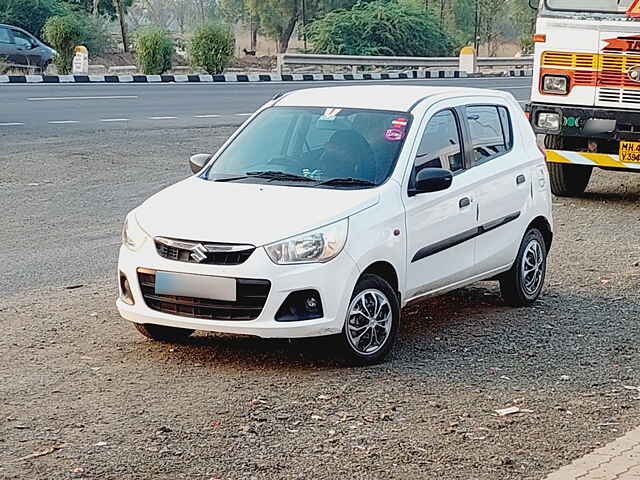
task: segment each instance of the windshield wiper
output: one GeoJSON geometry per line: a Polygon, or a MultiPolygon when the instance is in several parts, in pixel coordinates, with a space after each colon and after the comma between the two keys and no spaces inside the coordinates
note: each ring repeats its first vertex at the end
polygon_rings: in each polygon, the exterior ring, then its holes
{"type": "Polygon", "coordinates": [[[360,179],[349,177],[343,178],[335,178],[323,181],[316,184],[316,186],[376,186],[375,183],[368,180],[360,179]]]}
{"type": "Polygon", "coordinates": [[[270,182],[279,180],[288,181],[299,181],[316,182],[313,179],[299,175],[278,171],[250,171],[243,175],[239,175],[228,177],[224,177],[213,180],[219,182],[228,182],[245,179],[253,177],[264,178],[270,182]]]}
{"type": "Polygon", "coordinates": [[[293,174],[280,171],[251,171],[246,173],[246,175],[252,177],[256,177],[269,179],[269,181],[281,180],[286,181],[297,181],[316,182],[313,179],[300,175],[293,174]]]}
{"type": "Polygon", "coordinates": [[[243,176],[222,177],[222,178],[215,179],[212,181],[219,182],[228,182],[245,179],[248,178],[246,175],[241,175],[243,176]]]}

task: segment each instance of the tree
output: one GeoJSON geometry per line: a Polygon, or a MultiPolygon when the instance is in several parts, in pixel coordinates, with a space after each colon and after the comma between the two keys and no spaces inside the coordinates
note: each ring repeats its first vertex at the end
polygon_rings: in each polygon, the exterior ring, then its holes
{"type": "Polygon", "coordinates": [[[56,0],[0,0],[0,23],[11,24],[24,29],[37,36],[41,36],[43,27],[49,18],[55,16],[62,16],[69,13],[63,4],[56,0]]]}
{"type": "MultiPolygon", "coordinates": [[[[112,0],[62,0],[74,10],[80,10],[92,14],[97,14],[106,15],[113,20],[117,17],[117,8],[115,4],[112,0]]],[[[124,0],[124,6],[125,10],[129,8],[135,0],[124,0]]]]}
{"type": "MultiPolygon", "coordinates": [[[[323,14],[338,8],[350,8],[359,0],[304,0],[305,19],[302,18],[302,10],[303,0],[219,0],[219,7],[222,14],[228,22],[235,23],[241,20],[246,24],[253,25],[252,32],[252,38],[257,35],[258,29],[276,41],[277,48],[280,53],[286,52],[291,38],[297,26],[301,23],[305,23],[323,14]]],[[[361,4],[371,0],[360,0],[361,4]]]]}
{"type": "Polygon", "coordinates": [[[351,10],[337,10],[326,14],[312,23],[309,30],[309,36],[315,53],[350,55],[428,56],[448,56],[453,54],[456,46],[453,38],[440,27],[438,19],[420,3],[414,0],[379,0],[366,4],[356,4],[351,10]]]}
{"type": "Polygon", "coordinates": [[[480,21],[479,30],[482,38],[487,45],[489,56],[495,56],[499,45],[499,21],[506,13],[506,8],[508,4],[508,0],[479,0],[479,15],[480,21]]]}
{"type": "Polygon", "coordinates": [[[125,53],[129,51],[128,42],[127,28],[125,14],[125,6],[124,4],[125,0],[113,0],[113,4],[116,10],[116,13],[119,21],[123,46],[123,50],[125,53]]]}

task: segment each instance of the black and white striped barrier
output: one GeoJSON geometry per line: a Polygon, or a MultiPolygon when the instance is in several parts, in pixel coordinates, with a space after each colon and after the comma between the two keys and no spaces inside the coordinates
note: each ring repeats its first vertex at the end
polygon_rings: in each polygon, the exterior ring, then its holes
{"type": "MultiPolygon", "coordinates": [[[[481,77],[485,75],[472,75],[459,71],[409,71],[401,73],[373,73],[351,74],[241,74],[207,75],[203,74],[185,75],[25,75],[21,76],[7,75],[0,75],[0,84],[53,83],[188,83],[193,82],[197,83],[270,82],[334,81],[352,81],[408,79],[463,78],[481,77]]],[[[531,76],[531,70],[516,70],[502,73],[501,76],[531,76]]]]}

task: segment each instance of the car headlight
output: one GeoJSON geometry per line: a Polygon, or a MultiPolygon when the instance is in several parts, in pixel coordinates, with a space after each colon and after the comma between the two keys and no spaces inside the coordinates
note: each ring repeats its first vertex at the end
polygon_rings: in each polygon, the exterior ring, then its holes
{"type": "Polygon", "coordinates": [[[343,249],[347,239],[348,233],[348,218],[313,231],[309,232],[265,246],[266,252],[272,261],[277,264],[281,264],[322,263],[327,262],[336,257],[343,249]]]}
{"type": "Polygon", "coordinates": [[[125,220],[122,232],[122,243],[129,249],[133,251],[140,249],[148,235],[141,228],[133,214],[129,214],[125,220]]]}
{"type": "Polygon", "coordinates": [[[559,113],[551,112],[539,112],[537,119],[537,126],[540,128],[545,130],[556,131],[560,130],[560,123],[561,121],[559,113]]]}
{"type": "Polygon", "coordinates": [[[545,75],[543,78],[543,82],[542,89],[544,93],[548,93],[566,95],[568,92],[568,77],[564,76],[552,75],[545,75]]]}

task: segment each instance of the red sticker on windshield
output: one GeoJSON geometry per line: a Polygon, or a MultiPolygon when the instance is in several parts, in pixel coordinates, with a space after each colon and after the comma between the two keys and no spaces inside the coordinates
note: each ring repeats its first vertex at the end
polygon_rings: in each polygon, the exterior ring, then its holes
{"type": "Polygon", "coordinates": [[[408,120],[405,118],[397,118],[392,121],[392,127],[397,128],[405,128],[408,124],[408,120]]]}
{"type": "Polygon", "coordinates": [[[401,141],[404,136],[404,132],[401,130],[396,128],[387,129],[384,135],[385,139],[389,141],[401,141]]]}

